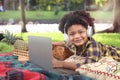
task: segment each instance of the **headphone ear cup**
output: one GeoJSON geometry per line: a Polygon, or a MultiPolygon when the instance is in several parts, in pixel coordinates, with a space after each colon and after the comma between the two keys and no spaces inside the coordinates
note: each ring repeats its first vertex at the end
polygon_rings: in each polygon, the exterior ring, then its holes
{"type": "Polygon", "coordinates": [[[65,33],[64,32],[64,37],[65,41],[69,41],[68,35],[65,33]]]}
{"type": "Polygon", "coordinates": [[[92,37],[93,31],[92,32],[92,27],[88,26],[87,33],[88,37],[92,37]]]}

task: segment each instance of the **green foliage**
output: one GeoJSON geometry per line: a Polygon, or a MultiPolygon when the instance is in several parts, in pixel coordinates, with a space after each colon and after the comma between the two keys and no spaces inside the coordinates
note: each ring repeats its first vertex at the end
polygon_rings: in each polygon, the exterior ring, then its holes
{"type": "Polygon", "coordinates": [[[72,3],[79,3],[83,2],[83,0],[71,0],[72,3]]]}
{"type": "Polygon", "coordinates": [[[108,1],[109,0],[95,0],[95,4],[101,7],[103,7],[104,3],[108,1]]]}
{"type": "Polygon", "coordinates": [[[4,38],[0,41],[5,42],[8,44],[14,44],[14,42],[18,39],[22,39],[18,37],[12,33],[10,33],[10,32],[6,30],[4,34],[3,33],[4,38]]]}
{"type": "Polygon", "coordinates": [[[8,43],[0,42],[0,53],[3,52],[1,53],[6,52],[10,52],[15,48],[11,45],[6,44],[8,43]]]}

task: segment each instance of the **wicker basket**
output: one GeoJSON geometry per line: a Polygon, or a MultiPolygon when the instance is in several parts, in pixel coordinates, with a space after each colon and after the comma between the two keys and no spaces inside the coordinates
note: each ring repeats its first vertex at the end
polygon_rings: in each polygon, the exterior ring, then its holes
{"type": "Polygon", "coordinates": [[[14,42],[14,47],[13,54],[18,56],[20,61],[24,61],[29,60],[28,47],[28,45],[25,41],[21,40],[16,40],[15,44],[14,42]]]}

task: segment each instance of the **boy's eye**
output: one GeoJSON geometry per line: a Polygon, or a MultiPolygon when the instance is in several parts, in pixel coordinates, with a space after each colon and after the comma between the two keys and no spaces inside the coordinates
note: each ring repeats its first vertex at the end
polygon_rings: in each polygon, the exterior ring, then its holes
{"type": "Polygon", "coordinates": [[[71,33],[67,35],[72,36],[75,34],[71,33]]]}
{"type": "Polygon", "coordinates": [[[80,34],[84,33],[86,31],[79,31],[80,34]]]}
{"type": "MultiPolygon", "coordinates": [[[[86,32],[84,31],[80,31],[76,32],[81,35],[86,32]]],[[[76,33],[72,32],[74,33],[68,33],[69,36],[74,36],[76,33]]]]}

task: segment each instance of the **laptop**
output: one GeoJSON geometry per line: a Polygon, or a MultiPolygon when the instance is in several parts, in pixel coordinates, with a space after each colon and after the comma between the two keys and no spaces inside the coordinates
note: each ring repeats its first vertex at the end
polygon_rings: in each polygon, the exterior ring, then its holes
{"type": "Polygon", "coordinates": [[[52,42],[51,38],[47,37],[37,36],[28,36],[28,41],[29,55],[30,62],[31,62],[43,69],[48,70],[52,70],[53,69],[52,66],[52,42]]]}
{"type": "Polygon", "coordinates": [[[37,36],[28,36],[28,42],[29,54],[29,58],[30,62],[31,62],[41,68],[45,70],[53,71],[57,73],[66,75],[70,75],[75,73],[76,72],[68,69],[62,69],[64,68],[60,69],[53,69],[52,64],[52,42],[51,38],[47,37],[37,36]],[[72,73],[69,73],[70,72],[72,73]]]}

